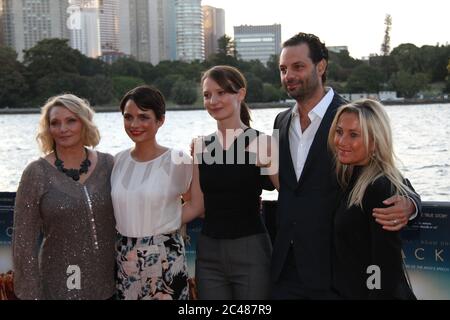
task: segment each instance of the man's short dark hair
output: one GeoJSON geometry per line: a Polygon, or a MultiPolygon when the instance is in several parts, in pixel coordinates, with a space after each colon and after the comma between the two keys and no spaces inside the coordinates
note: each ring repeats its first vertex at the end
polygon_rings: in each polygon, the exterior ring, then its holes
{"type": "Polygon", "coordinates": [[[325,45],[318,37],[313,34],[306,33],[300,32],[284,42],[282,46],[283,48],[288,47],[296,46],[305,43],[308,45],[310,52],[310,57],[314,64],[319,63],[323,58],[327,62],[327,66],[323,75],[322,76],[322,82],[325,83],[326,79],[326,73],[328,65],[328,59],[329,57],[328,50],[325,45]]]}

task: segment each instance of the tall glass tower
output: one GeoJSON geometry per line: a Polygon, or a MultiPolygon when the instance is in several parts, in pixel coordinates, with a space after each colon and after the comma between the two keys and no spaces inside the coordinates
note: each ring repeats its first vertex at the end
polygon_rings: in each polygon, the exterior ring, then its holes
{"type": "Polygon", "coordinates": [[[178,59],[184,61],[203,60],[205,59],[204,52],[203,17],[201,5],[201,0],[176,0],[176,25],[177,41],[177,53],[178,59]]]}

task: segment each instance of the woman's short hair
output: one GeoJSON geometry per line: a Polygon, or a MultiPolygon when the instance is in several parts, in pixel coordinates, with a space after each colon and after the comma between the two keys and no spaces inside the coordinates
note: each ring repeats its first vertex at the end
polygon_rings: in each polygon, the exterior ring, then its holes
{"type": "Polygon", "coordinates": [[[100,133],[93,121],[94,112],[87,101],[72,94],[63,94],[49,98],[41,110],[41,115],[37,137],[36,138],[43,153],[47,154],[53,151],[55,147],[55,143],[50,133],[49,126],[50,128],[50,113],[53,107],[64,107],[76,115],[81,121],[83,125],[81,135],[82,141],[84,146],[94,147],[97,146],[100,140],[100,133]]]}
{"type": "Polygon", "coordinates": [[[164,97],[162,93],[157,89],[153,87],[147,85],[143,85],[135,88],[126,93],[122,99],[120,103],[120,109],[123,115],[126,104],[128,101],[132,101],[136,104],[138,108],[144,111],[153,110],[157,119],[157,120],[161,120],[165,114],[166,109],[166,105],[164,97]]]}

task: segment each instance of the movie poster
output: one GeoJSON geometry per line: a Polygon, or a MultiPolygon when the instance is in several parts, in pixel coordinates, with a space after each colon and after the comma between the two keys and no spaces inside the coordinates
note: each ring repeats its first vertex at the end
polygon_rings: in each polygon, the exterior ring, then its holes
{"type": "Polygon", "coordinates": [[[189,278],[194,279],[195,277],[195,267],[196,253],[196,249],[198,238],[201,232],[202,224],[203,219],[199,218],[194,220],[187,225],[187,235],[185,244],[188,268],[189,278]]]}
{"type": "Polygon", "coordinates": [[[13,214],[14,194],[10,193],[1,193],[0,196],[0,274],[5,273],[12,270],[12,258],[11,245],[13,222],[13,214]]]}
{"type": "MultiPolygon", "coordinates": [[[[412,287],[418,299],[445,300],[450,300],[450,203],[424,202],[422,215],[402,231],[404,261],[412,287]]],[[[13,269],[12,262],[11,242],[13,221],[13,205],[14,199],[10,194],[6,196],[2,193],[0,199],[0,275],[5,274],[13,269]]],[[[186,232],[186,252],[189,276],[191,285],[195,285],[195,268],[196,248],[202,225],[203,219],[197,219],[188,224],[186,232]]],[[[276,213],[276,206],[272,207],[263,211],[267,215],[276,213]]],[[[275,220],[266,218],[269,231],[273,229],[271,225],[275,220]]]]}
{"type": "Polygon", "coordinates": [[[444,300],[450,300],[450,207],[449,203],[428,202],[423,205],[423,212],[421,216],[402,232],[404,260],[406,267],[414,292],[418,299],[444,300]]]}

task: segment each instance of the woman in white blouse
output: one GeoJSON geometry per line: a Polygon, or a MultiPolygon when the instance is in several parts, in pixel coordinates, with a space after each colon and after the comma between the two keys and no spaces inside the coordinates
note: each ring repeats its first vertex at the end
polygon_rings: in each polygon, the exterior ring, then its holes
{"type": "Polygon", "coordinates": [[[185,153],[159,145],[156,140],[157,131],[164,124],[165,104],[164,97],[157,89],[147,86],[140,86],[127,93],[123,98],[120,105],[124,120],[125,131],[135,144],[135,146],[116,155],[111,178],[113,203],[117,229],[120,235],[117,245],[118,280],[117,285],[119,299],[188,299],[188,276],[184,243],[179,230],[181,226],[181,196],[188,191],[192,177],[192,159],[185,153]]]}

